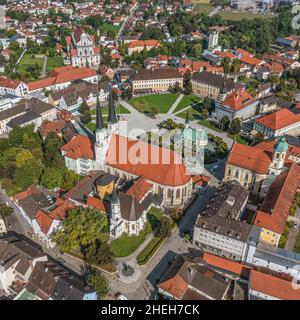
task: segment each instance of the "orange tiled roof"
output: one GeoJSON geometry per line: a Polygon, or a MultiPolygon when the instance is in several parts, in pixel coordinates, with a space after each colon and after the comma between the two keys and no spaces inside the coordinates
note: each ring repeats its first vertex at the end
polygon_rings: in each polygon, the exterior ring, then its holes
{"type": "Polygon", "coordinates": [[[65,156],[75,160],[80,158],[93,159],[95,155],[94,154],[94,145],[93,143],[88,137],[80,135],[77,135],[70,141],[61,148],[61,150],[66,152],[65,156]]]}
{"type": "Polygon", "coordinates": [[[221,257],[205,252],[203,256],[203,260],[209,265],[222,269],[241,276],[243,273],[248,272],[250,271],[251,267],[245,265],[239,262],[232,261],[225,258],[221,257]]]}
{"type": "Polygon", "coordinates": [[[300,121],[300,114],[295,114],[293,113],[289,110],[285,108],[278,111],[276,111],[268,115],[259,118],[255,120],[256,122],[261,124],[264,126],[269,128],[273,130],[278,130],[286,127],[300,121]]]}
{"type": "Polygon", "coordinates": [[[157,40],[133,40],[135,41],[131,41],[128,45],[128,48],[142,47],[146,46],[147,48],[148,46],[155,47],[160,46],[160,42],[157,40]]]}
{"type": "Polygon", "coordinates": [[[272,155],[259,148],[253,147],[254,146],[243,145],[235,142],[229,157],[228,159],[228,163],[242,168],[248,169],[255,172],[262,174],[267,174],[269,171],[269,167],[272,161],[272,155]]]}
{"type": "Polygon", "coordinates": [[[221,51],[215,50],[217,51],[212,52],[217,55],[223,59],[223,58],[227,57],[231,59],[237,58],[237,56],[230,52],[221,51]]]}
{"type": "Polygon", "coordinates": [[[263,293],[276,298],[283,300],[300,300],[300,289],[294,289],[291,282],[281,278],[254,270],[251,270],[251,289],[261,293],[263,293]]]}
{"type": "Polygon", "coordinates": [[[39,131],[42,137],[46,137],[50,132],[58,133],[62,133],[61,132],[65,125],[65,121],[63,120],[56,120],[58,121],[53,121],[44,123],[40,126],[39,131]]]}
{"type": "Polygon", "coordinates": [[[253,66],[257,66],[263,61],[261,60],[260,60],[254,57],[251,57],[246,55],[244,56],[239,60],[243,63],[246,64],[248,64],[253,66]]]}
{"type": "Polygon", "coordinates": [[[20,80],[16,80],[10,79],[6,77],[0,76],[0,87],[4,87],[12,89],[16,89],[21,83],[21,81],[20,80]]]}
{"type": "Polygon", "coordinates": [[[176,276],[163,282],[159,284],[159,287],[163,290],[167,292],[178,299],[182,299],[181,298],[187,289],[188,287],[188,285],[180,275],[176,274],[176,276]]]}
{"type": "Polygon", "coordinates": [[[107,154],[106,161],[107,165],[132,174],[138,176],[143,176],[144,179],[164,185],[169,186],[179,186],[184,185],[191,181],[191,177],[187,175],[185,166],[180,158],[174,151],[143,142],[144,141],[132,140],[119,135],[113,135],[111,139],[107,154]],[[132,160],[128,158],[132,156],[132,160]],[[135,161],[138,163],[131,163],[135,161]]]}
{"type": "Polygon", "coordinates": [[[136,181],[130,188],[126,193],[130,195],[138,201],[141,201],[150,190],[152,190],[153,186],[153,185],[149,183],[142,177],[136,181]]]}
{"type": "Polygon", "coordinates": [[[271,186],[266,196],[261,209],[257,212],[254,224],[265,229],[270,230],[278,234],[282,234],[292,205],[294,200],[295,195],[299,187],[300,181],[300,168],[298,164],[292,163],[289,169],[277,176],[275,180],[271,186]]]}
{"type": "Polygon", "coordinates": [[[242,90],[237,90],[227,95],[226,99],[222,102],[222,106],[225,106],[230,108],[231,110],[236,111],[240,110],[246,107],[255,101],[252,97],[245,89],[240,89],[242,90]]]}
{"type": "Polygon", "coordinates": [[[88,196],[87,201],[87,206],[94,208],[102,212],[108,213],[109,212],[109,208],[106,206],[104,201],[103,200],[92,196],[88,196]]]}

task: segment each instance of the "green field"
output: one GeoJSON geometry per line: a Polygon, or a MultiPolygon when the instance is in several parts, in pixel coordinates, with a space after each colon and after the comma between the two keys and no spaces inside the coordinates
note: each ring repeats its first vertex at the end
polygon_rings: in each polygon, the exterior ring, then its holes
{"type": "Polygon", "coordinates": [[[298,232],[298,234],[294,249],[292,250],[295,252],[299,254],[300,254],[300,232],[298,232]]]}
{"type": "Polygon", "coordinates": [[[215,126],[207,120],[200,120],[198,123],[198,124],[213,130],[218,132],[222,132],[222,130],[221,130],[217,127],[215,126]]]}
{"type": "Polygon", "coordinates": [[[105,33],[107,33],[107,32],[112,30],[115,34],[116,36],[119,31],[121,27],[121,25],[115,25],[107,23],[106,23],[102,25],[102,28],[105,33]]]}
{"type": "Polygon", "coordinates": [[[170,108],[179,96],[178,94],[158,94],[156,95],[151,95],[138,97],[130,99],[129,102],[133,107],[139,111],[144,113],[151,112],[151,108],[153,108],[157,109],[159,113],[167,113],[170,108]]]}
{"type": "Polygon", "coordinates": [[[253,20],[257,18],[264,19],[269,19],[275,16],[268,14],[259,14],[243,12],[223,12],[221,11],[217,13],[225,20],[238,21],[245,19],[249,20],[253,20]]]}
{"type": "Polygon", "coordinates": [[[141,253],[137,256],[137,259],[138,265],[145,265],[154,254],[160,246],[163,240],[161,237],[154,237],[141,253]]]}
{"type": "Polygon", "coordinates": [[[249,144],[247,140],[245,140],[242,136],[238,134],[234,135],[229,134],[228,137],[237,142],[240,144],[248,145],[249,144]]]}
{"type": "Polygon", "coordinates": [[[192,12],[195,14],[203,13],[205,14],[209,14],[212,10],[213,12],[214,6],[208,3],[196,3],[194,7],[192,12]]]}
{"type": "Polygon", "coordinates": [[[191,95],[187,96],[184,96],[181,101],[176,108],[174,112],[175,113],[191,105],[200,101],[201,99],[199,97],[191,95]]]}
{"type": "Polygon", "coordinates": [[[189,107],[189,109],[182,112],[176,115],[176,116],[180,117],[184,119],[186,119],[186,115],[188,111],[189,113],[189,120],[191,121],[199,119],[199,118],[201,115],[201,113],[197,110],[191,107],[190,109],[189,107]]]}
{"type": "Polygon", "coordinates": [[[24,73],[28,72],[25,70],[30,66],[34,65],[37,63],[39,64],[40,68],[42,68],[43,60],[43,58],[35,58],[33,54],[25,54],[20,62],[17,67],[17,71],[20,73],[24,73]]]}
{"type": "Polygon", "coordinates": [[[119,239],[114,240],[110,243],[110,247],[113,255],[116,257],[124,257],[128,256],[134,252],[145,240],[147,236],[151,231],[151,227],[150,224],[147,224],[144,230],[142,230],[138,236],[128,236],[127,234],[123,234],[119,239]]]}
{"type": "Polygon", "coordinates": [[[63,65],[63,57],[59,56],[54,56],[56,57],[48,57],[47,60],[46,72],[49,72],[58,67],[64,66],[63,65]]]}

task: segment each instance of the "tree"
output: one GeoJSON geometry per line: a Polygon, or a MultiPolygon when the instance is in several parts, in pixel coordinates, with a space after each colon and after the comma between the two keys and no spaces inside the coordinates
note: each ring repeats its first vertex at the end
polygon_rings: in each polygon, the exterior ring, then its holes
{"type": "Polygon", "coordinates": [[[223,130],[227,130],[229,125],[230,121],[227,115],[224,115],[221,120],[220,123],[220,129],[223,130]]]}
{"type": "Polygon", "coordinates": [[[169,91],[172,93],[176,93],[175,94],[180,92],[181,90],[180,86],[178,82],[177,81],[173,87],[170,87],[169,91]]]}
{"type": "Polygon", "coordinates": [[[229,73],[231,68],[230,59],[227,57],[225,57],[222,61],[222,65],[224,69],[225,74],[226,73],[229,73]]]}
{"type": "Polygon", "coordinates": [[[10,216],[13,212],[14,211],[13,208],[10,207],[4,204],[0,204],[0,216],[3,216],[1,217],[6,218],[10,216]]]}
{"type": "Polygon", "coordinates": [[[63,252],[75,252],[82,249],[87,247],[97,241],[104,242],[108,239],[108,221],[106,215],[95,209],[78,207],[68,211],[66,219],[62,222],[62,228],[61,228],[53,234],[53,239],[60,247],[63,252]]]}
{"type": "Polygon", "coordinates": [[[230,133],[233,134],[238,134],[240,132],[241,128],[241,122],[239,118],[236,118],[232,120],[230,127],[230,133]]]}
{"type": "Polygon", "coordinates": [[[33,154],[29,151],[25,149],[21,150],[16,156],[16,167],[19,168],[28,162],[33,158],[33,154]]]}
{"type": "Polygon", "coordinates": [[[125,98],[128,100],[130,100],[132,97],[133,96],[132,89],[133,88],[129,87],[125,90],[125,98]]]}
{"type": "Polygon", "coordinates": [[[63,181],[62,188],[65,190],[69,190],[79,182],[81,178],[80,175],[76,174],[74,171],[71,171],[66,169],[64,170],[63,181]]]}
{"type": "Polygon", "coordinates": [[[64,164],[63,160],[61,156],[60,149],[61,148],[63,144],[62,140],[56,133],[52,132],[50,132],[47,136],[44,143],[44,159],[47,166],[52,166],[58,168],[63,166],[64,164]]]}
{"type": "Polygon", "coordinates": [[[104,297],[108,294],[109,290],[109,285],[107,279],[99,272],[94,272],[87,277],[87,284],[97,292],[98,298],[103,297],[104,297]]]}
{"type": "Polygon", "coordinates": [[[39,159],[34,159],[34,158],[29,162],[27,162],[15,170],[13,176],[15,183],[22,189],[24,189],[34,184],[38,183],[40,177],[43,170],[43,167],[39,159]]]}
{"type": "Polygon", "coordinates": [[[204,120],[206,120],[208,118],[209,114],[207,109],[205,108],[203,108],[201,112],[201,115],[204,120]]]}
{"type": "Polygon", "coordinates": [[[40,182],[43,185],[48,189],[53,189],[57,187],[62,187],[63,183],[63,174],[61,169],[60,168],[52,167],[49,167],[45,168],[41,177],[40,182]]]}
{"type": "Polygon", "coordinates": [[[169,217],[163,216],[160,221],[157,228],[156,232],[156,236],[163,237],[161,238],[166,238],[170,236],[171,236],[171,221],[169,217]]]}
{"type": "Polygon", "coordinates": [[[184,93],[187,95],[189,95],[193,92],[192,91],[191,76],[190,73],[187,72],[184,77],[183,84],[184,89],[184,93]]]}
{"type": "Polygon", "coordinates": [[[85,258],[88,263],[91,264],[105,265],[111,263],[112,261],[112,254],[109,246],[106,242],[102,242],[96,241],[96,242],[92,244],[85,249],[85,258]]]}

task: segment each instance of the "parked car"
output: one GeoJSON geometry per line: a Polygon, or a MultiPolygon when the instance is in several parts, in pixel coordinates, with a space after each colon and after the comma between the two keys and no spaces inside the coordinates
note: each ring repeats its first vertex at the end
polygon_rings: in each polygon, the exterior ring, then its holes
{"type": "Polygon", "coordinates": [[[294,222],[293,224],[293,228],[297,228],[298,227],[298,223],[294,222]]]}
{"type": "Polygon", "coordinates": [[[60,256],[57,260],[62,264],[66,263],[64,262],[66,261],[62,258],[60,256]]]}
{"type": "Polygon", "coordinates": [[[115,299],[118,300],[128,300],[128,298],[119,292],[118,291],[115,295],[115,299]]]}

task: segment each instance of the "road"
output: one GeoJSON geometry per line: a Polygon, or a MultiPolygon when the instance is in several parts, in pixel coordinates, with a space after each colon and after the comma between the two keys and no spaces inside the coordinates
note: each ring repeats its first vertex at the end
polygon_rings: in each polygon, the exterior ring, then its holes
{"type": "Polygon", "coordinates": [[[138,1],[133,8],[131,10],[129,14],[125,19],[117,35],[116,40],[117,41],[119,41],[119,39],[122,34],[128,20],[129,19],[132,17],[135,11],[138,7],[139,6],[138,1]]]}

